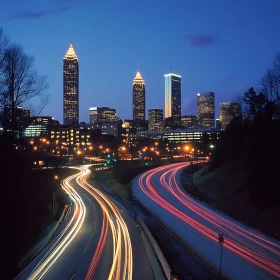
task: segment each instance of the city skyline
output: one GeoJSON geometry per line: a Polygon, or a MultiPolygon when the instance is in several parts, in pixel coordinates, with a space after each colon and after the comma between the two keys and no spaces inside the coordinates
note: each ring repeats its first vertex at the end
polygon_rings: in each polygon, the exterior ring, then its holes
{"type": "MultiPolygon", "coordinates": [[[[182,115],[190,115],[196,113],[196,96],[197,92],[213,91],[216,95],[215,108],[222,102],[234,101],[235,95],[242,94],[252,86],[258,87],[261,77],[270,66],[280,44],[280,39],[274,35],[278,33],[277,20],[280,1],[256,1],[253,6],[251,1],[242,1],[242,3],[217,1],[213,4],[206,1],[176,1],[170,10],[164,2],[160,6],[153,2],[144,0],[140,8],[136,3],[124,1],[108,1],[104,3],[92,3],[86,0],[75,3],[71,1],[58,3],[51,1],[47,4],[27,0],[18,8],[15,0],[3,2],[0,14],[1,25],[13,42],[22,44],[26,53],[34,55],[37,68],[40,74],[47,75],[50,84],[51,102],[43,111],[41,115],[49,115],[63,123],[61,91],[63,82],[61,78],[61,58],[72,42],[79,56],[81,78],[80,83],[80,121],[88,121],[88,106],[108,106],[116,109],[122,119],[132,119],[131,108],[131,83],[138,68],[145,78],[146,96],[146,115],[149,108],[164,108],[164,81],[163,76],[168,70],[170,61],[173,61],[173,71],[182,75],[182,115]],[[141,15],[150,20],[135,22],[134,18],[141,15]],[[128,37],[137,29],[137,36],[128,37]],[[247,15],[252,13],[254,17],[249,21],[247,15]],[[68,20],[73,17],[77,19],[75,23],[68,20]],[[211,14],[211,21],[208,20],[207,14],[211,14]],[[256,42],[253,49],[252,42],[256,42]]],[[[217,109],[215,118],[220,117],[217,109]]]]}

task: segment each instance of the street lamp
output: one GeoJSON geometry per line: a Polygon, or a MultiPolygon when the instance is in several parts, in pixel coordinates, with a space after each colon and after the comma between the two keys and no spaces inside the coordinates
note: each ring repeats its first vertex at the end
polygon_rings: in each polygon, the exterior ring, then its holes
{"type": "Polygon", "coordinates": [[[58,175],[54,175],[54,180],[52,186],[52,218],[54,222],[55,214],[55,192],[56,182],[58,181],[59,177],[58,175]]]}

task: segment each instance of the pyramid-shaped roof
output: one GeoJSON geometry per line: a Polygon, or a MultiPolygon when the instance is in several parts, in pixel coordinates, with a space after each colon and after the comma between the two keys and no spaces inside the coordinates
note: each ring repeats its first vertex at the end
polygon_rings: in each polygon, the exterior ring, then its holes
{"type": "Polygon", "coordinates": [[[136,84],[144,84],[144,81],[141,75],[139,70],[138,70],[135,77],[133,81],[133,85],[136,84]]]}
{"type": "Polygon", "coordinates": [[[64,57],[64,59],[77,59],[78,61],[78,58],[76,54],[72,44],[70,44],[70,45],[67,52],[66,53],[64,57]]]}

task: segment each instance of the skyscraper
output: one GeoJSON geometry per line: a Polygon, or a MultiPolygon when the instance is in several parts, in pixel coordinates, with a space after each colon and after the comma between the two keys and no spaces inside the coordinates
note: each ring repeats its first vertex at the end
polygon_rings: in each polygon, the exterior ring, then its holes
{"type": "Polygon", "coordinates": [[[90,120],[90,124],[94,123],[95,122],[102,122],[104,121],[113,122],[117,120],[116,113],[116,109],[112,109],[107,107],[90,107],[89,110],[90,120]]]}
{"type": "Polygon", "coordinates": [[[143,79],[139,71],[137,71],[136,75],[133,81],[133,120],[136,121],[145,121],[145,84],[143,79]]]}
{"type": "Polygon", "coordinates": [[[215,101],[214,92],[205,92],[203,93],[198,93],[197,96],[197,111],[198,123],[200,128],[215,128],[215,101]]]}
{"type": "Polygon", "coordinates": [[[181,126],[181,76],[171,73],[164,75],[165,79],[165,125],[166,129],[171,129],[180,128],[181,126]]]}
{"type": "Polygon", "coordinates": [[[163,110],[161,109],[150,109],[148,112],[148,123],[149,131],[154,132],[159,132],[163,130],[163,110]]]}
{"type": "Polygon", "coordinates": [[[186,128],[193,129],[198,127],[197,122],[197,116],[191,115],[186,115],[181,117],[181,123],[184,128],[186,128]]]}
{"type": "Polygon", "coordinates": [[[71,43],[69,48],[63,59],[63,121],[64,125],[70,125],[79,123],[79,69],[78,58],[71,43]]]}
{"type": "Polygon", "coordinates": [[[220,103],[220,114],[221,128],[223,131],[230,122],[232,120],[237,117],[241,117],[241,107],[239,102],[222,102],[224,103],[220,103]]]}

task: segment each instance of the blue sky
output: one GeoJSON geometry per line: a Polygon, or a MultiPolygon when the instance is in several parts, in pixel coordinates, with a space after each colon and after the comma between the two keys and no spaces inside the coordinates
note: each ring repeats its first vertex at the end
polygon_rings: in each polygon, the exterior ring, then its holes
{"type": "Polygon", "coordinates": [[[42,115],[50,115],[62,122],[62,60],[71,42],[79,58],[80,76],[80,121],[89,121],[88,108],[92,106],[105,106],[116,108],[118,117],[132,119],[132,81],[138,69],[146,83],[146,108],[164,108],[164,74],[168,73],[171,60],[173,72],[182,76],[182,114],[196,114],[196,93],[206,91],[214,91],[216,95],[216,116],[219,116],[219,102],[234,100],[237,95],[245,92],[250,86],[259,87],[261,76],[265,74],[280,47],[280,23],[279,16],[280,0],[125,0],[39,0],[1,0],[0,25],[15,43],[20,43],[28,54],[32,54],[35,58],[36,67],[41,75],[47,75],[50,85],[51,103],[43,110],[42,115]]]}

